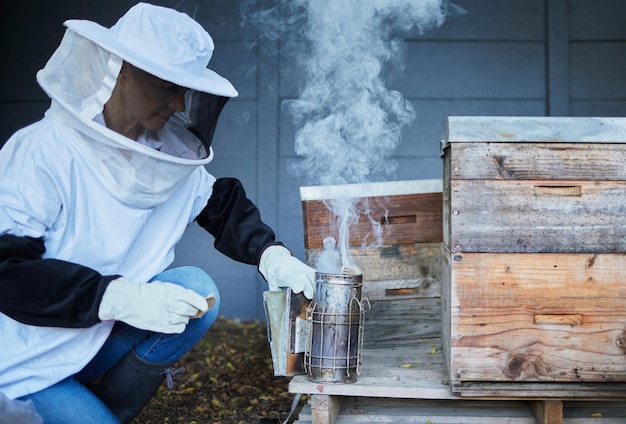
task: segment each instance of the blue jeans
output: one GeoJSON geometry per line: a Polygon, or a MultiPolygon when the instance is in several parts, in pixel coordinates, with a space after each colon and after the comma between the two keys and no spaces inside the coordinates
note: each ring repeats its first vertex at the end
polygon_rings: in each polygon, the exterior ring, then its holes
{"type": "Polygon", "coordinates": [[[21,400],[31,400],[46,424],[119,424],[118,420],[100,400],[82,384],[96,379],[110,369],[133,349],[138,357],[149,363],[173,363],[193,347],[205,334],[213,324],[219,312],[219,293],[213,280],[201,269],[194,267],[182,267],[164,271],[152,279],[175,283],[195,291],[204,296],[213,293],[216,297],[216,305],[201,318],[191,320],[182,334],[160,334],[134,328],[122,322],[116,323],[110,336],[98,353],[85,368],[75,375],[39,392],[22,397],[21,400]]]}

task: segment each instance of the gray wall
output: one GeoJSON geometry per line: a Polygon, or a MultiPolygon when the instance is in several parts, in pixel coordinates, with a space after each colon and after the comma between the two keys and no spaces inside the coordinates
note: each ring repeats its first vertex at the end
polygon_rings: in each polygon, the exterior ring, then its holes
{"type": "MultiPolygon", "coordinates": [[[[418,118],[403,132],[403,140],[393,158],[401,164],[394,180],[442,177],[442,166],[439,154],[439,142],[445,117],[453,115],[626,116],[626,2],[614,0],[455,0],[468,14],[447,21],[440,29],[407,39],[406,70],[389,85],[400,91],[414,106],[418,118]]],[[[256,37],[257,28],[243,22],[239,7],[241,2],[227,0],[183,1],[155,2],[176,7],[195,16],[214,37],[217,47],[211,67],[230,79],[239,90],[240,96],[229,103],[220,121],[215,142],[216,160],[207,167],[217,176],[235,176],[243,181],[249,194],[259,205],[263,217],[298,257],[303,258],[303,231],[298,179],[287,173],[287,162],[295,157],[293,142],[295,129],[282,103],[296,97],[298,74],[293,71],[293,58],[282,49],[283,43],[256,37]]],[[[62,22],[69,18],[91,19],[109,27],[134,1],[69,0],[62,2],[41,1],[1,2],[0,29],[3,58],[0,70],[0,138],[3,142],[16,129],[39,118],[49,104],[33,78],[57,45],[63,33],[62,22]]],[[[217,281],[222,293],[222,315],[244,319],[263,318],[261,294],[265,287],[254,267],[238,264],[213,251],[211,238],[196,226],[192,226],[179,246],[176,264],[196,264],[206,269],[217,281]]]]}

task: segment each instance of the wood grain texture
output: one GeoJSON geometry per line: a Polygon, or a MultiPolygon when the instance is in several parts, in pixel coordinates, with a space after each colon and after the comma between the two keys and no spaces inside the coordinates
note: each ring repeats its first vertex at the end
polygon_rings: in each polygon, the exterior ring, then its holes
{"type": "MultiPolygon", "coordinates": [[[[442,207],[442,193],[435,193],[415,194],[392,196],[366,197],[358,200],[356,207],[359,214],[356,222],[350,226],[350,232],[349,245],[358,247],[379,244],[388,245],[420,242],[425,243],[442,241],[442,229],[441,225],[442,207]],[[380,237],[376,231],[380,231],[380,237]]],[[[305,249],[322,248],[324,238],[333,237],[338,240],[337,216],[330,210],[323,201],[302,201],[304,219],[305,249]]]]}
{"type": "Polygon", "coordinates": [[[449,285],[445,292],[444,304],[448,305],[444,314],[448,314],[449,332],[448,360],[451,380],[463,381],[626,382],[626,287],[623,274],[626,267],[626,254],[498,254],[464,253],[452,254],[449,262],[444,261],[444,279],[449,285]]]}
{"type": "MultiPolygon", "coordinates": [[[[411,244],[400,244],[366,248],[354,247],[349,250],[350,256],[363,275],[363,295],[371,300],[386,299],[398,299],[418,297],[439,297],[441,292],[441,243],[413,243],[411,244]]],[[[305,249],[305,261],[310,265],[315,266],[324,249],[305,249]]]]}
{"type": "Polygon", "coordinates": [[[447,242],[452,252],[459,251],[467,252],[518,253],[560,252],[569,253],[626,253],[626,221],[623,216],[626,206],[626,181],[544,180],[450,180],[448,218],[450,222],[447,242]]]}
{"type": "MultiPolygon", "coordinates": [[[[434,318],[441,313],[441,303],[426,299],[413,298],[400,301],[375,301],[366,316],[361,372],[356,382],[348,384],[324,384],[311,381],[304,376],[297,376],[290,382],[289,391],[295,393],[348,397],[462,400],[466,398],[500,399],[568,399],[573,400],[626,399],[626,384],[603,382],[591,384],[580,381],[572,382],[530,382],[520,381],[456,382],[450,380],[443,354],[442,340],[434,318]]],[[[477,363],[483,360],[477,357],[477,363]]]]}
{"type": "MultiPolygon", "coordinates": [[[[370,310],[365,315],[363,338],[364,347],[373,349],[378,347],[393,348],[403,346],[415,347],[415,345],[422,342],[429,344],[432,340],[439,339],[441,335],[441,322],[440,317],[441,309],[440,300],[427,298],[423,299],[409,299],[382,301],[372,301],[370,310]]],[[[441,358],[439,354],[436,361],[441,363],[441,358]]],[[[435,355],[431,355],[429,359],[433,360],[435,355]]]]}
{"type": "Polygon", "coordinates": [[[563,424],[563,405],[562,401],[554,400],[532,400],[528,402],[536,418],[538,424],[563,424]]]}
{"type": "Polygon", "coordinates": [[[474,143],[452,143],[446,150],[445,161],[449,162],[450,179],[455,180],[586,180],[615,181],[626,180],[626,169],[623,165],[626,160],[626,143],[564,143],[547,141],[540,143],[525,143],[521,142],[503,143],[478,142],[474,143]]]}
{"type": "Polygon", "coordinates": [[[337,417],[341,409],[342,398],[340,397],[324,395],[315,395],[311,397],[312,421],[317,424],[334,424],[337,417]]]}
{"type": "MultiPolygon", "coordinates": [[[[539,424],[529,402],[523,400],[510,401],[476,400],[457,400],[453,401],[437,400],[370,398],[345,398],[342,403],[342,410],[335,423],[340,424],[375,423],[410,423],[419,424],[430,423],[481,424],[539,424]]],[[[570,424],[623,424],[626,408],[619,402],[582,402],[562,402],[562,417],[553,417],[563,421],[552,421],[570,424]]],[[[313,424],[310,405],[305,405],[294,424],[313,424]]],[[[544,401],[550,405],[560,401],[544,401]]]]}

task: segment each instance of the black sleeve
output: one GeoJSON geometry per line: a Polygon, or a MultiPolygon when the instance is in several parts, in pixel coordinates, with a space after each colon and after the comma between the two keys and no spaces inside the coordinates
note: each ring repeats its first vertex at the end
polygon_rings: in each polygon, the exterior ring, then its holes
{"type": "Polygon", "coordinates": [[[261,254],[266,247],[273,244],[282,244],[275,241],[275,235],[272,229],[261,221],[259,210],[246,196],[245,190],[239,180],[232,178],[221,178],[216,180],[211,197],[205,207],[196,219],[199,225],[215,237],[215,246],[217,250],[234,260],[248,264],[257,265],[261,254]]]}
{"type": "Polygon", "coordinates": [[[21,237],[5,234],[0,237],[0,312],[22,323],[39,326],[74,328],[85,328],[100,322],[98,311],[101,300],[108,283],[119,276],[103,276],[94,270],[77,264],[55,259],[41,259],[45,249],[43,240],[39,238],[21,237]]]}

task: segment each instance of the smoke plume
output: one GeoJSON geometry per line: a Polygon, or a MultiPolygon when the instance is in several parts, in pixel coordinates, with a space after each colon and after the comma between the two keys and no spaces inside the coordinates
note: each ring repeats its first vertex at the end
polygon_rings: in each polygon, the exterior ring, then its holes
{"type": "MultiPolygon", "coordinates": [[[[452,5],[443,0],[277,0],[272,8],[264,9],[258,5],[248,5],[244,15],[262,25],[264,35],[284,42],[287,47],[294,45],[298,67],[297,73],[301,86],[299,97],[285,103],[296,125],[295,148],[298,159],[290,162],[289,171],[300,178],[307,185],[330,185],[364,183],[382,181],[393,175],[398,165],[390,159],[401,140],[401,129],[415,118],[415,111],[401,93],[387,88],[385,76],[392,70],[402,70],[406,48],[401,37],[409,33],[422,33],[443,23],[452,5]]],[[[356,211],[357,199],[337,199],[327,204],[338,218],[340,260],[343,267],[354,268],[348,254],[349,227],[367,210],[356,211]]],[[[317,269],[328,273],[336,270],[318,268],[331,266],[320,263],[317,269]]]]}

